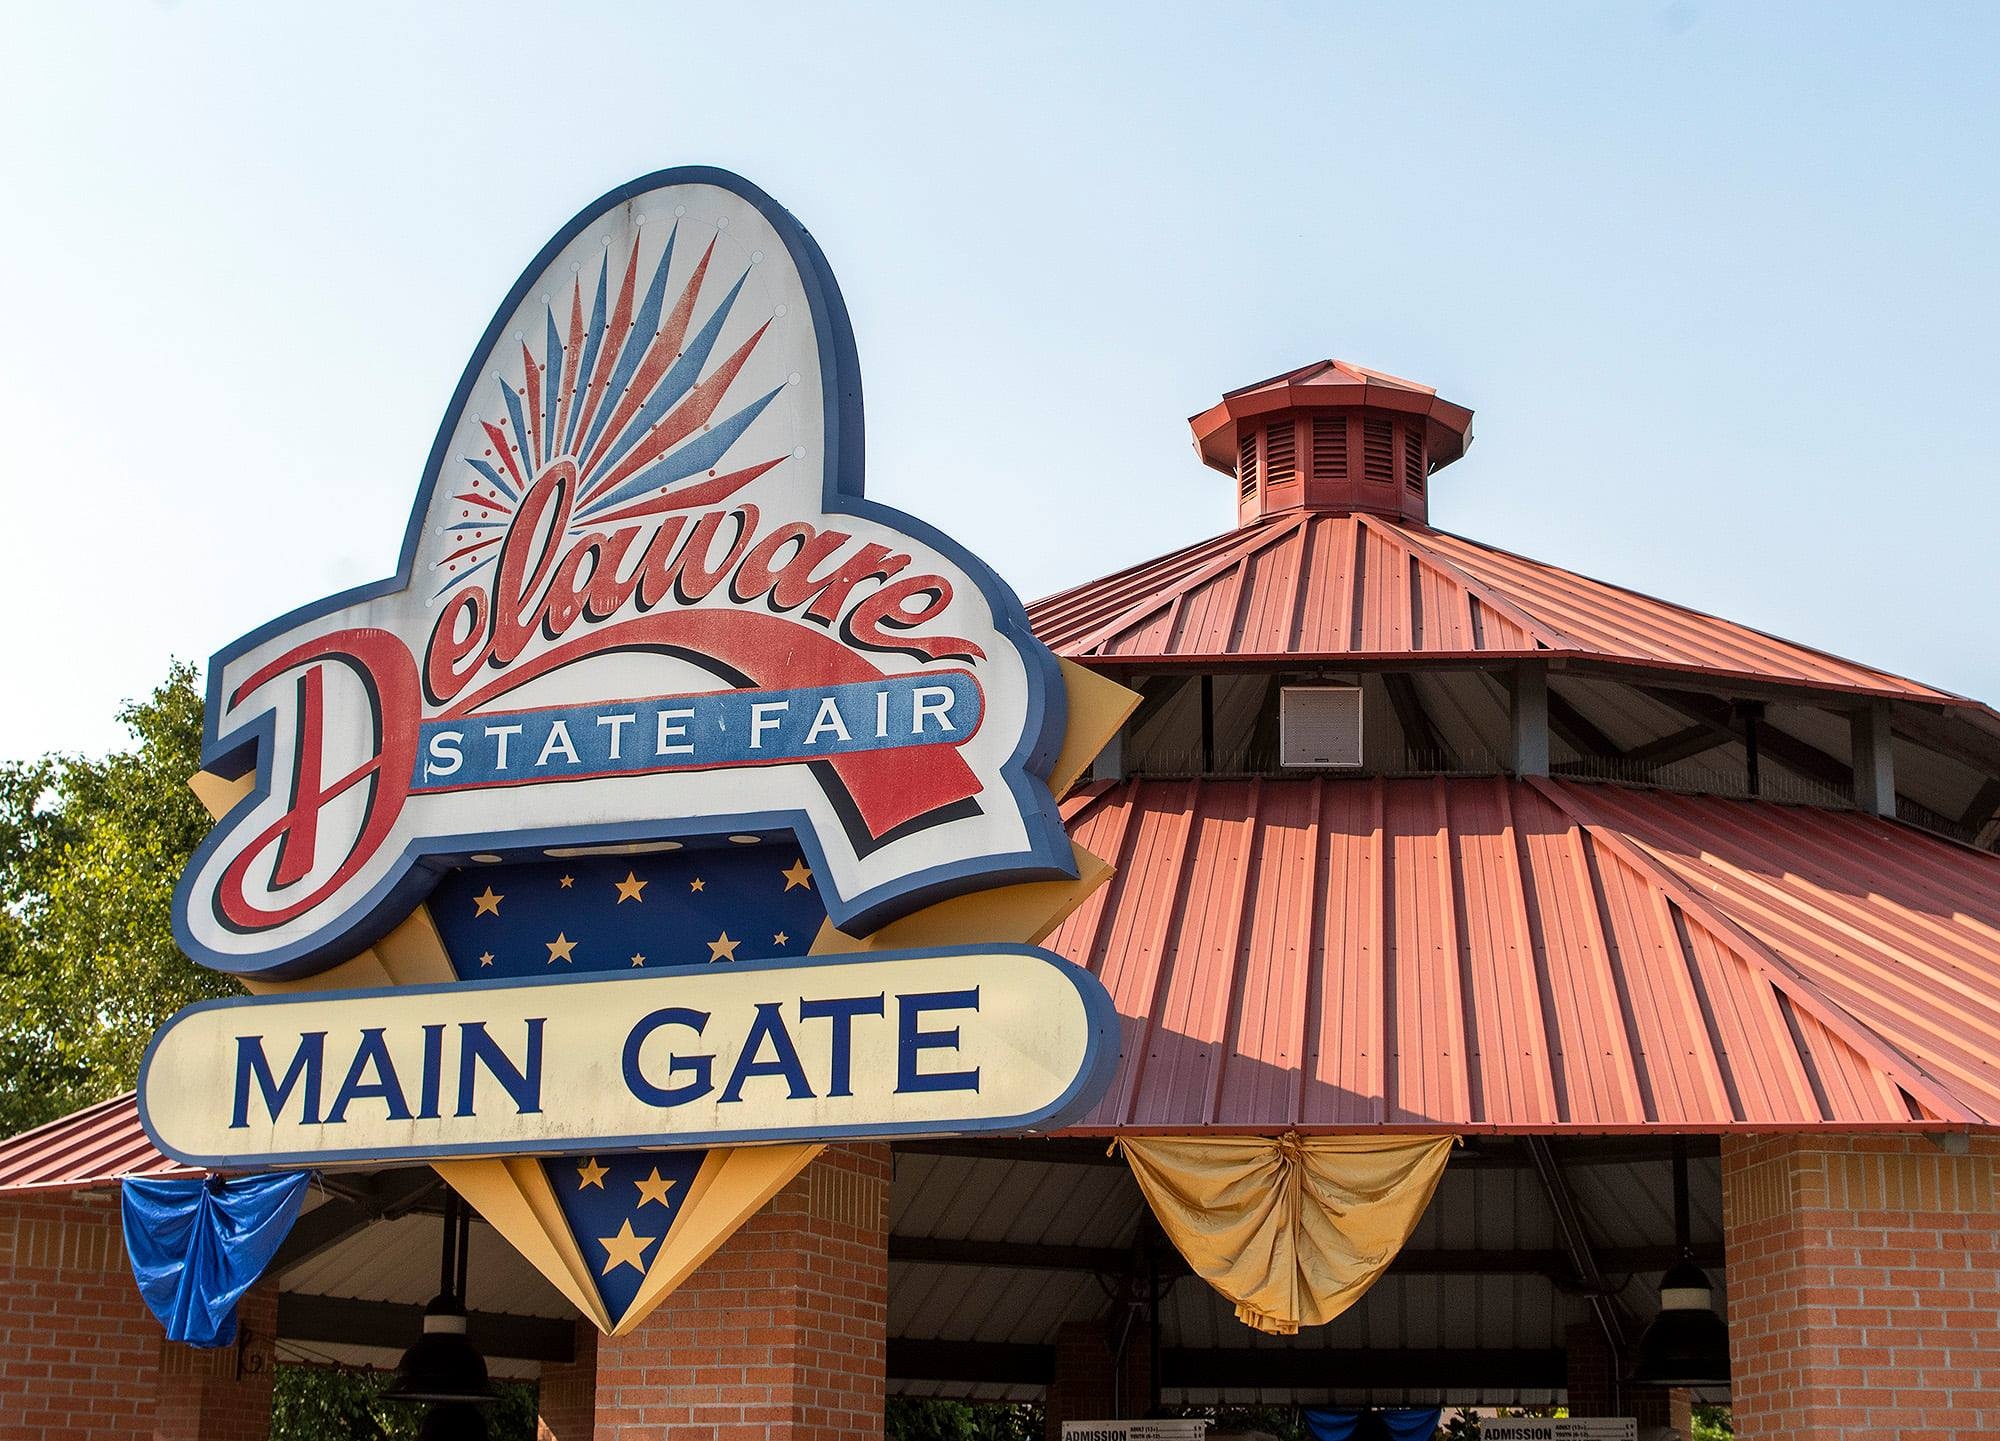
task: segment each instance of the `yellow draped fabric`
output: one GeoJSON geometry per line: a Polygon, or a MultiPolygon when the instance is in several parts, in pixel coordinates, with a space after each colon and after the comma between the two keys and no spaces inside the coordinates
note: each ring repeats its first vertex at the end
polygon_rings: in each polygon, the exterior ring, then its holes
{"type": "Polygon", "coordinates": [[[1282,1335],[1332,1320],[1362,1297],[1404,1244],[1431,1199],[1454,1141],[1452,1137],[1366,1136],[1309,1137],[1288,1133],[1280,1137],[1130,1138],[1120,1142],[1132,1171],[1161,1226],[1194,1270],[1234,1304],[1238,1319],[1260,1331],[1282,1335]]]}

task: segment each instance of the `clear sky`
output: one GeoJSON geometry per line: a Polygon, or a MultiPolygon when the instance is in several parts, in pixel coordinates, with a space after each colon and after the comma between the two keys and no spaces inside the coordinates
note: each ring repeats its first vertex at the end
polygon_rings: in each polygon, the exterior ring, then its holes
{"type": "Polygon", "coordinates": [[[1184,420],[1228,388],[1331,355],[1424,381],[1476,411],[1477,445],[1435,484],[1435,523],[1997,702],[1995,389],[2000,380],[2000,7],[1660,3],[1553,6],[1119,5],[99,5],[13,5],[0,72],[0,488],[0,613],[7,620],[0,756],[110,745],[116,703],[285,609],[390,572],[425,454],[470,348],[522,267],[560,223],[612,185],[667,164],[720,164],[764,186],[815,231],[845,288],[866,375],[871,492],[973,543],[1028,599],[1228,528],[1232,485],[1194,461],[1184,420]]]}

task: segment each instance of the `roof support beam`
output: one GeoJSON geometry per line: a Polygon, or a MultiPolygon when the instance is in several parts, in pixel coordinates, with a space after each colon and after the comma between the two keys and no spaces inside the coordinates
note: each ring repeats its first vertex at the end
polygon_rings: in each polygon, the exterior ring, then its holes
{"type": "MultiPolygon", "coordinates": [[[[1212,1349],[1165,1349],[1159,1367],[1168,1389],[1287,1388],[1322,1391],[1498,1387],[1514,1390],[1561,1390],[1566,1384],[1566,1359],[1560,1350],[1431,1350],[1345,1349],[1307,1343],[1212,1349]]],[[[1032,1386],[1047,1385],[1055,1373],[1053,1346],[904,1339],[889,1340],[886,1371],[891,1380],[1032,1386]]]]}
{"type": "MultiPolygon", "coordinates": [[[[1050,1245],[894,1235],[888,1241],[891,1262],[1120,1275],[1131,1269],[1132,1253],[1121,1248],[1050,1245]]],[[[1572,1260],[1565,1250],[1405,1248],[1391,1261],[1389,1271],[1406,1275],[1538,1275],[1563,1283],[1572,1280],[1572,1260]]],[[[1594,1254],[1602,1268],[1621,1273],[1664,1270],[1680,1256],[1676,1246],[1665,1244],[1597,1249],[1594,1254]]],[[[1160,1252],[1162,1274],[1188,1274],[1188,1267],[1170,1246],[1160,1252]]],[[[1720,1245],[1708,1244],[1696,1248],[1698,1262],[1720,1268],[1724,1258],[1720,1245]]]]}
{"type": "MultiPolygon", "coordinates": [[[[1840,793],[1848,793],[1855,777],[1848,764],[1765,720],[1758,724],[1758,742],[1761,756],[1774,760],[1800,776],[1840,793]]],[[[1644,694],[1709,729],[1718,739],[1718,743],[1742,742],[1745,738],[1732,703],[1711,696],[1659,687],[1641,687],[1644,694]]]]}
{"type": "MultiPolygon", "coordinates": [[[[1584,1217],[1570,1190],[1546,1137],[1525,1137],[1525,1143],[1541,1181],[1567,1251],[1576,1283],[1582,1288],[1616,1365],[1621,1364],[1627,1352],[1625,1318],[1599,1266],[1584,1217]]],[[[1614,1375],[1613,1388],[1615,1400],[1618,1386],[1614,1375]]]]}
{"type": "Polygon", "coordinates": [[[1314,1345],[1203,1350],[1169,1349],[1164,1353],[1162,1371],[1174,1388],[1211,1389],[1246,1387],[1284,1387],[1332,1391],[1491,1386],[1517,1390],[1559,1390],[1567,1385],[1567,1360],[1561,1350],[1433,1350],[1343,1349],[1314,1345]]]}
{"type": "Polygon", "coordinates": [[[1711,751],[1733,739],[1705,723],[1698,723],[1637,747],[1628,753],[1627,759],[1637,764],[1666,766],[1711,751]]]}
{"type": "Polygon", "coordinates": [[[1550,730],[1581,756],[1596,759],[1623,759],[1625,754],[1615,742],[1592,722],[1571,702],[1551,685],[1547,695],[1548,722],[1550,730]]]}
{"type": "Polygon", "coordinates": [[[1429,759],[1417,769],[1449,769],[1454,761],[1450,749],[1426,710],[1410,674],[1399,672],[1387,672],[1382,679],[1404,737],[1406,751],[1414,750],[1429,759]]]}
{"type": "MultiPolygon", "coordinates": [[[[278,1339],[307,1343],[357,1345],[400,1350],[414,1343],[421,1334],[424,1308],[415,1304],[282,1292],[278,1300],[278,1339]]],[[[574,1359],[574,1323],[569,1320],[475,1312],[468,1314],[467,1339],[489,1358],[545,1362],[566,1362],[574,1359]]]]}
{"type": "Polygon", "coordinates": [[[1986,780],[1960,817],[1960,824],[1973,839],[1975,844],[1983,847],[1990,846],[1994,840],[1993,831],[1996,821],[2000,821],[2000,778],[1986,780]]]}

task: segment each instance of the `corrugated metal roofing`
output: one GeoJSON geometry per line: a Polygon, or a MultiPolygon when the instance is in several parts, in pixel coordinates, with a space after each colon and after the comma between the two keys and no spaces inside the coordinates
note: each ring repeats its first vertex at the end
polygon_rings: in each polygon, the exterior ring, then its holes
{"type": "Polygon", "coordinates": [[[1643,1130],[2000,1123],[2000,1074],[1987,1058],[2000,1031],[2000,861],[1870,816],[1556,782],[1441,777],[1427,780],[1130,781],[1100,789],[1070,808],[1072,834],[1117,871],[1048,944],[1101,976],[1124,1021],[1118,1078],[1078,1132],[1236,1127],[1643,1130]]]}
{"type": "Polygon", "coordinates": [[[1040,601],[1028,612],[1037,634],[1059,654],[1086,663],[1305,661],[1345,658],[1565,655],[1627,665],[1748,678],[1951,704],[1972,704],[1959,697],[1708,615],[1419,525],[1379,515],[1301,511],[1277,515],[1040,601]]]}
{"type": "Polygon", "coordinates": [[[0,1191],[16,1192],[73,1190],[112,1184],[127,1176],[188,1176],[202,1174],[165,1158],[153,1147],[140,1126],[132,1093],[123,1094],[0,1142],[0,1191]]]}

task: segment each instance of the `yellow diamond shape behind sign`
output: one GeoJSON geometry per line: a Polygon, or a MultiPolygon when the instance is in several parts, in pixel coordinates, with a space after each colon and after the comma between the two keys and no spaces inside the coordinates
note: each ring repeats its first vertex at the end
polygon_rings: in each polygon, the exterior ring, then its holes
{"type": "MultiPolygon", "coordinates": [[[[656,1152],[656,1166],[641,1154],[548,1160],[526,1157],[438,1160],[437,1173],[605,1334],[629,1332],[824,1148],[815,1143],[656,1152]],[[618,1187],[617,1223],[588,1203],[618,1187]]],[[[825,954],[915,946],[1039,941],[1054,930],[1111,873],[1105,863],[1078,848],[1078,880],[1018,884],[960,896],[913,913],[867,937],[855,938],[823,924],[810,951],[825,954]]],[[[244,980],[256,994],[301,994],[358,987],[452,982],[461,973],[429,909],[422,906],[383,939],[345,963],[307,979],[285,982],[244,980]]],[[[1049,781],[1058,796],[1075,782],[1138,702],[1136,693],[1064,662],[1069,727],[1049,781]]],[[[205,806],[219,816],[247,792],[250,781],[229,782],[203,772],[190,782],[205,806]]],[[[620,902],[644,900],[637,872],[617,887],[620,902]]],[[[483,916],[501,906],[488,886],[486,897],[468,896],[483,916]]],[[[566,936],[550,953],[549,964],[570,960],[566,936]]],[[[804,875],[794,875],[786,885],[805,885],[804,875]]]]}

